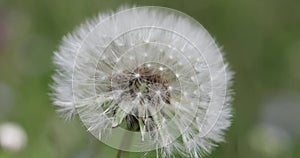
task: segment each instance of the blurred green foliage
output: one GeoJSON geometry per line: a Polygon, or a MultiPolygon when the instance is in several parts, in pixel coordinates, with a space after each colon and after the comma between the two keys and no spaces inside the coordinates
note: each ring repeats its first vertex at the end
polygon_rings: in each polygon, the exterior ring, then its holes
{"type": "MultiPolygon", "coordinates": [[[[87,19],[96,15],[101,11],[113,10],[125,4],[134,5],[153,5],[169,7],[183,12],[191,16],[201,23],[216,39],[226,53],[226,57],[232,68],[236,73],[234,81],[235,100],[233,104],[235,111],[233,123],[226,136],[227,142],[219,145],[209,157],[214,158],[230,158],[277,157],[296,158],[300,156],[300,135],[292,136],[292,146],[282,155],[269,155],[252,147],[249,141],[249,134],[254,127],[262,121],[262,110],[267,100],[278,93],[285,92],[300,93],[300,9],[299,11],[300,1],[292,0],[193,0],[186,1],[182,0],[117,0],[111,1],[103,0],[0,0],[0,84],[8,88],[1,93],[0,110],[0,124],[7,121],[19,123],[26,131],[28,135],[28,143],[25,149],[18,153],[12,153],[0,150],[0,158],[51,158],[56,157],[60,158],[105,157],[116,157],[117,151],[103,144],[89,134],[78,119],[67,123],[57,117],[48,95],[53,71],[52,58],[53,53],[57,48],[63,36],[87,19]]],[[[147,156],[142,153],[125,153],[124,157],[136,158],[147,157],[155,157],[155,152],[150,152],[147,156]]],[[[260,144],[255,144],[260,148],[260,144]]],[[[295,126],[299,126],[296,122],[295,126]]]]}

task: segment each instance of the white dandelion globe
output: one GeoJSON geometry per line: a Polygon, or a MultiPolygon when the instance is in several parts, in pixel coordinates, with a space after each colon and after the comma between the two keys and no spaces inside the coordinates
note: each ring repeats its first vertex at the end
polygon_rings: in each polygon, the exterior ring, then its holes
{"type": "Polygon", "coordinates": [[[125,151],[138,152],[157,151],[157,157],[169,157],[175,154],[180,154],[185,157],[200,157],[210,152],[217,143],[223,141],[223,133],[230,125],[231,111],[230,104],[231,98],[229,90],[232,74],[224,60],[220,49],[206,30],[192,18],[175,10],[161,7],[136,7],[132,8],[123,8],[115,13],[101,14],[96,18],[87,22],[65,37],[54,58],[54,62],[56,66],[56,72],[54,76],[53,93],[54,105],[58,106],[58,112],[63,116],[68,119],[77,114],[90,133],[109,146],[125,151]]]}
{"type": "Polygon", "coordinates": [[[27,136],[26,132],[22,127],[17,124],[8,122],[0,124],[0,149],[4,149],[3,150],[15,153],[20,152],[26,147],[27,141],[27,136]]]}

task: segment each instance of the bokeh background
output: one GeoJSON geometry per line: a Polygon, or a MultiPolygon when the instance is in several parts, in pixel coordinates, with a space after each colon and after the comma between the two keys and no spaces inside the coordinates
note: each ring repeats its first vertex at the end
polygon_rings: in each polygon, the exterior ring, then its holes
{"type": "MultiPolygon", "coordinates": [[[[48,95],[50,91],[51,75],[54,71],[52,61],[53,53],[61,42],[62,36],[71,31],[82,22],[96,15],[101,11],[113,10],[125,4],[148,5],[163,6],[179,10],[191,16],[201,23],[216,39],[226,53],[226,57],[232,68],[236,72],[233,88],[235,92],[233,125],[226,134],[227,142],[219,145],[208,158],[296,158],[300,157],[300,8],[300,0],[191,0],[187,1],[183,0],[85,0],[0,0],[0,128],[12,124],[19,126],[19,130],[23,130],[27,138],[24,145],[15,148],[12,144],[10,148],[1,145],[0,149],[0,158],[115,158],[118,151],[103,144],[89,134],[78,119],[66,122],[57,116],[48,95]]],[[[151,152],[146,155],[142,153],[130,153],[124,152],[124,158],[155,157],[155,153],[151,152]]]]}

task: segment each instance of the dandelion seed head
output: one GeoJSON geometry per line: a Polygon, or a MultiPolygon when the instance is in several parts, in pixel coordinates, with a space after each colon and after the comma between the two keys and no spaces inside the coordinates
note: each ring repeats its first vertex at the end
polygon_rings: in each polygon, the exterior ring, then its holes
{"type": "Polygon", "coordinates": [[[0,145],[1,149],[6,150],[12,152],[19,152],[26,146],[27,142],[27,135],[23,128],[18,125],[14,123],[2,123],[4,124],[0,124],[0,145]]]}
{"type": "Polygon", "coordinates": [[[187,157],[201,157],[206,153],[210,153],[217,143],[223,141],[224,131],[230,126],[231,110],[230,105],[231,97],[229,89],[231,84],[232,73],[223,59],[222,52],[208,33],[201,25],[191,18],[184,14],[174,10],[160,7],[134,7],[132,8],[123,8],[114,13],[106,14],[102,13],[97,17],[80,26],[73,32],[65,37],[54,57],[54,62],[56,66],[56,72],[53,76],[53,104],[58,107],[58,112],[68,120],[77,114],[90,133],[108,145],[122,150],[138,152],[146,152],[155,149],[161,157],[171,157],[175,152],[187,157]],[[134,137],[132,146],[120,147],[120,141],[108,141],[114,136],[121,133],[131,133],[134,137]]]}

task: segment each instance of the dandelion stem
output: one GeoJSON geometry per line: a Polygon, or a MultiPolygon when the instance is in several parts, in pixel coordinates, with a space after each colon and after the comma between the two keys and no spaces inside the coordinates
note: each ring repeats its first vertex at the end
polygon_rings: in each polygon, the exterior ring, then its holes
{"type": "Polygon", "coordinates": [[[133,135],[129,132],[125,132],[123,135],[121,143],[118,151],[117,156],[116,158],[122,158],[122,151],[123,153],[122,149],[126,146],[129,146],[131,141],[131,136],[133,135]]]}
{"type": "Polygon", "coordinates": [[[122,158],[122,151],[123,150],[119,149],[117,154],[117,158],[122,158]]]}

